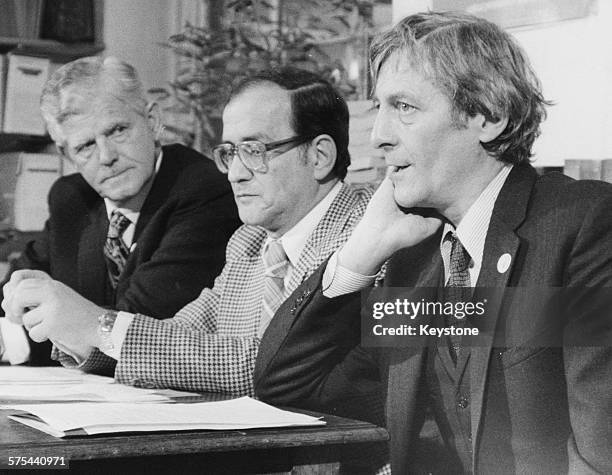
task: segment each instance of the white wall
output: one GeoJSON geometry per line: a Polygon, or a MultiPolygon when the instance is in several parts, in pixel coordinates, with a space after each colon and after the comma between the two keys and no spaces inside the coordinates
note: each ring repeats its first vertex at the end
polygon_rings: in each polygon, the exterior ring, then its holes
{"type": "MultiPolygon", "coordinates": [[[[600,0],[597,14],[585,18],[510,30],[525,50],[542,84],[545,97],[554,101],[556,105],[548,109],[548,117],[542,127],[542,134],[535,144],[535,166],[562,166],[564,159],[586,158],[591,159],[612,158],[612,1],[600,0]]],[[[411,13],[428,9],[432,3],[428,0],[394,0],[393,7],[394,22],[411,13]]]]}
{"type": "Polygon", "coordinates": [[[174,3],[164,0],[104,0],[104,21],[103,38],[106,46],[105,55],[114,55],[130,63],[136,67],[146,88],[164,86],[171,79],[172,67],[172,60],[170,52],[157,44],[166,41],[171,33],[171,9],[174,3]]]}
{"type": "Polygon", "coordinates": [[[564,159],[593,159],[612,158],[612,125],[610,112],[612,105],[612,12],[612,4],[608,1],[600,1],[599,12],[594,16],[521,31],[513,33],[528,54],[541,81],[545,96],[557,104],[548,109],[549,115],[542,127],[542,135],[535,145],[536,165],[561,165],[564,159]]]}

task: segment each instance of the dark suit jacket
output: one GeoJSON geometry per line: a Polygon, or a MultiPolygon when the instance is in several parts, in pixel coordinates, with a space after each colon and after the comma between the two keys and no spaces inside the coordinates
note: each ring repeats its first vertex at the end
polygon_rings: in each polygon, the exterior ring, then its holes
{"type": "MultiPolygon", "coordinates": [[[[218,171],[212,161],[193,150],[180,145],[163,146],[163,157],[160,168],[141,210],[135,231],[132,250],[114,293],[108,280],[103,248],[108,227],[108,221],[104,201],[85,181],[79,173],[61,178],[53,185],[48,197],[50,216],[41,239],[29,243],[17,264],[17,268],[34,268],[43,270],[100,306],[145,314],[158,318],[170,318],[187,303],[195,299],[203,288],[210,287],[223,266],[227,241],[240,224],[234,200],[227,178],[218,171]]],[[[33,364],[49,362],[50,345],[43,349],[35,348],[32,354],[33,364]]]]}
{"type": "MultiPolygon", "coordinates": [[[[530,165],[515,166],[497,199],[487,235],[478,287],[493,287],[499,290],[487,304],[487,325],[495,331],[484,346],[470,348],[470,409],[473,439],[474,468],[476,473],[612,473],[612,432],[610,428],[612,409],[612,313],[609,296],[612,285],[612,186],[601,182],[575,181],[556,173],[538,177],[530,165]],[[551,314],[547,309],[546,293],[554,287],[563,287],[566,313],[551,314]],[[539,289],[529,298],[517,298],[510,287],[539,289]],[[511,258],[509,270],[498,272],[498,259],[507,252],[511,258]],[[542,344],[552,333],[557,333],[562,344],[542,344]]],[[[277,352],[274,363],[259,373],[255,390],[264,400],[289,404],[294,400],[316,405],[321,396],[343,400],[334,387],[344,378],[344,362],[336,363],[346,339],[346,326],[359,325],[354,294],[327,300],[318,288],[294,311],[302,329],[310,326],[320,332],[309,342],[305,334],[277,352]],[[295,382],[287,377],[298,363],[302,380],[295,382]],[[334,325],[314,324],[323,317],[334,325]]],[[[430,401],[423,378],[427,350],[413,347],[382,351],[376,355],[387,384],[387,425],[391,438],[392,473],[405,474],[431,470],[437,457],[423,460],[421,431],[430,401]]],[[[386,286],[437,287],[441,279],[440,233],[415,246],[398,252],[390,261],[385,282],[386,286]]],[[[474,298],[481,292],[477,287],[474,298]]]]}

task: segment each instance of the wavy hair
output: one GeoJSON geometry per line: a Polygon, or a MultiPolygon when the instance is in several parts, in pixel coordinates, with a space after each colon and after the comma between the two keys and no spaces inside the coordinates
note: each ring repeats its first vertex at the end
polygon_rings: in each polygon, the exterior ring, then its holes
{"type": "Polygon", "coordinates": [[[146,116],[147,101],[143,86],[134,67],[129,64],[114,57],[108,57],[104,59],[97,57],[84,57],[66,64],[53,73],[46,83],[41,94],[40,105],[41,113],[53,140],[61,147],[64,140],[61,133],[61,124],[69,118],[82,112],[69,97],[72,92],[90,97],[92,101],[97,97],[102,89],[111,93],[114,97],[123,102],[139,114],[146,116]]]}
{"type": "Polygon", "coordinates": [[[383,63],[396,53],[405,55],[413,66],[436,85],[451,102],[453,119],[458,126],[465,124],[465,119],[480,114],[492,122],[507,118],[508,124],[500,135],[490,142],[481,144],[488,153],[506,163],[516,164],[529,160],[533,143],[540,133],[540,125],[546,116],[545,106],[552,104],[542,96],[540,83],[523,51],[511,36],[495,24],[471,15],[451,12],[425,12],[406,17],[391,29],[377,36],[373,41],[370,51],[371,70],[375,81],[383,63]]]}

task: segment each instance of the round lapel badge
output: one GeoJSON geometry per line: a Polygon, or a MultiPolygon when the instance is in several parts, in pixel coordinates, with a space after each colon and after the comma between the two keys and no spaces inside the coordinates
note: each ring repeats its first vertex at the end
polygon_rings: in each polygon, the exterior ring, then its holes
{"type": "Polygon", "coordinates": [[[511,256],[509,253],[505,253],[498,259],[497,266],[497,271],[501,274],[505,273],[509,268],[511,263],[511,256]]]}

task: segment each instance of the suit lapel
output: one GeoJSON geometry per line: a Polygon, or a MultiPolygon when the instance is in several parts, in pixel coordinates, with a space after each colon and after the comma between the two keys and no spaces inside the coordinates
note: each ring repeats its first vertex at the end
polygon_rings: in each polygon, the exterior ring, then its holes
{"type": "MultiPolygon", "coordinates": [[[[393,470],[402,473],[409,473],[408,461],[414,448],[421,427],[418,421],[423,414],[423,410],[419,405],[419,392],[424,374],[424,363],[427,351],[428,336],[423,335],[410,338],[419,338],[420,342],[415,341],[414,346],[390,349],[388,359],[387,392],[387,420],[390,437],[393,470]]],[[[417,300],[424,298],[433,302],[437,297],[437,291],[443,267],[439,246],[441,235],[441,230],[415,247],[401,250],[390,259],[385,278],[385,285],[393,288],[402,287],[418,289],[417,300]]],[[[405,297],[411,299],[410,294],[405,297]]]]}
{"type": "Polygon", "coordinates": [[[348,186],[343,184],[340,191],[321,220],[317,225],[306,243],[290,279],[287,291],[292,292],[326,260],[346,239],[346,235],[352,228],[349,222],[353,215],[352,211],[355,205],[355,198],[348,186]]]}
{"type": "MultiPolygon", "coordinates": [[[[179,168],[176,164],[175,156],[165,147],[160,168],[156,174],[153,182],[141,209],[135,228],[131,246],[131,250],[134,249],[138,239],[157,211],[167,203],[168,197],[177,179],[179,168]]],[[[134,267],[137,265],[133,257],[134,253],[130,252],[123,271],[119,278],[117,289],[117,295],[123,295],[126,285],[126,276],[132,275],[134,267]]]]}
{"type": "Polygon", "coordinates": [[[96,302],[104,302],[105,298],[107,278],[106,269],[106,265],[103,253],[103,247],[105,242],[108,226],[108,219],[106,215],[106,210],[103,201],[100,199],[97,206],[90,214],[90,222],[81,234],[78,251],[78,271],[79,286],[82,290],[84,296],[96,302]]]}
{"type": "MultiPolygon", "coordinates": [[[[419,408],[419,390],[424,374],[424,365],[429,337],[425,335],[411,337],[415,343],[411,347],[390,349],[389,354],[387,384],[387,419],[388,429],[391,436],[391,448],[393,472],[409,473],[408,460],[415,446],[415,441],[421,428],[418,422],[423,410],[419,408]]],[[[402,287],[415,292],[414,296],[404,295],[407,299],[418,300],[422,298],[431,301],[436,299],[443,266],[440,251],[440,241],[442,230],[441,230],[414,247],[400,250],[389,260],[385,278],[385,287],[395,288],[402,287]]],[[[420,323],[429,323],[424,320],[420,323]]]]}
{"type": "Polygon", "coordinates": [[[482,345],[471,347],[470,358],[470,380],[472,399],[471,419],[473,438],[473,453],[475,458],[478,444],[486,380],[495,332],[499,322],[499,316],[506,286],[512,285],[511,276],[518,271],[516,261],[521,242],[515,231],[525,219],[529,200],[534,183],[537,176],[535,170],[528,164],[513,167],[496,201],[486,237],[482,265],[474,297],[474,302],[486,298],[486,332],[482,345]],[[491,293],[485,289],[494,289],[491,293]]]}
{"type": "Polygon", "coordinates": [[[169,194],[173,188],[176,181],[179,170],[178,170],[173,156],[169,149],[164,147],[162,161],[159,169],[156,174],[152,185],[140,211],[139,217],[136,225],[133,240],[135,244],[141,233],[158,209],[167,202],[169,194]]]}
{"type": "Polygon", "coordinates": [[[324,269],[323,265],[334,251],[346,241],[356,221],[360,216],[359,210],[365,208],[367,200],[358,200],[356,193],[343,184],[341,189],[328,210],[313,232],[301,254],[288,286],[289,295],[276,312],[264,334],[257,358],[256,375],[267,366],[282,344],[301,311],[312,298],[314,292],[317,288],[324,269]],[[315,271],[320,268],[320,273],[315,271]]]}

